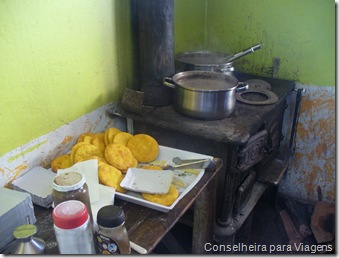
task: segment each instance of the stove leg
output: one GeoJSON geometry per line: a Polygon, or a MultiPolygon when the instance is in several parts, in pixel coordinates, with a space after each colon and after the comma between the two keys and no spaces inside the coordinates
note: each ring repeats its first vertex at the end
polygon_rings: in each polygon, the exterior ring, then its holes
{"type": "Polygon", "coordinates": [[[259,182],[256,182],[253,187],[252,193],[250,198],[242,211],[237,214],[235,214],[226,222],[221,221],[223,220],[217,220],[217,223],[215,223],[215,233],[218,237],[229,236],[234,235],[241,227],[250,214],[267,187],[267,185],[259,182]]]}
{"type": "Polygon", "coordinates": [[[200,194],[197,198],[194,204],[194,224],[193,228],[192,251],[193,254],[198,254],[209,253],[206,249],[206,245],[209,245],[213,243],[213,235],[214,233],[213,222],[215,218],[215,207],[216,185],[216,180],[214,177],[212,180],[200,194]]]}
{"type": "Polygon", "coordinates": [[[230,235],[232,236],[216,236],[215,241],[215,246],[216,244],[219,248],[218,249],[218,254],[232,254],[235,252],[231,251],[234,249],[232,248],[227,248],[234,246],[235,242],[235,235],[230,235]]]}

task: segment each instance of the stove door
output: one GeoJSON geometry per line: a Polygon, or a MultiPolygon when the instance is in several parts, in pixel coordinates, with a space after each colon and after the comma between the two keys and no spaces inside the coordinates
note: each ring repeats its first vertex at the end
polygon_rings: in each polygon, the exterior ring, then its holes
{"type": "Polygon", "coordinates": [[[266,130],[262,130],[256,134],[251,137],[248,142],[244,147],[240,147],[237,157],[238,157],[237,164],[237,171],[240,172],[244,171],[248,169],[257,163],[264,158],[265,152],[265,146],[267,146],[267,136],[268,134],[266,130]]]}

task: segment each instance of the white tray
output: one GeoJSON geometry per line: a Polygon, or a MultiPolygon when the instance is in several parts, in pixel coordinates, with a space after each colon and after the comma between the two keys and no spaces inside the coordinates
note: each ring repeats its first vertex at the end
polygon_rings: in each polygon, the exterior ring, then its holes
{"type": "MultiPolygon", "coordinates": [[[[123,193],[116,192],[115,195],[117,198],[137,204],[146,207],[154,209],[166,213],[174,208],[177,203],[193,188],[203,175],[206,169],[184,169],[182,170],[173,170],[174,174],[172,183],[178,188],[179,195],[175,202],[170,206],[162,205],[148,201],[142,198],[141,194],[136,192],[130,191],[123,193]]],[[[159,146],[159,153],[157,159],[149,164],[164,166],[165,165],[175,165],[172,161],[173,157],[178,157],[182,159],[207,159],[211,160],[214,158],[211,156],[205,155],[187,151],[177,149],[163,146],[159,146]]],[[[146,164],[139,164],[139,167],[141,167],[146,164]]]]}

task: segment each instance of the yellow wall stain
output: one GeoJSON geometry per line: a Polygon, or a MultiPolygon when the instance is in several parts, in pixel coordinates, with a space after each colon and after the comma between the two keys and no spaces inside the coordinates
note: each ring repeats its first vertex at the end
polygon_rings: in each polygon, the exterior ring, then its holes
{"type": "Polygon", "coordinates": [[[294,154],[294,161],[293,163],[295,164],[293,164],[295,167],[297,171],[299,171],[301,167],[301,163],[297,162],[298,160],[302,160],[305,155],[303,153],[297,152],[294,154]]]}
{"type": "Polygon", "coordinates": [[[50,168],[50,161],[44,160],[42,162],[41,160],[40,166],[46,169],[50,168]]]}
{"type": "Polygon", "coordinates": [[[303,125],[305,124],[299,123],[298,122],[297,130],[298,138],[299,136],[300,140],[302,140],[309,137],[309,130],[303,125]]]}
{"type": "Polygon", "coordinates": [[[11,175],[13,175],[12,179],[6,184],[3,186],[6,188],[12,189],[11,184],[15,179],[22,175],[22,172],[29,167],[27,162],[26,161],[24,162],[10,171],[11,175]]]}
{"type": "Polygon", "coordinates": [[[5,185],[4,184],[4,188],[11,189],[12,189],[11,184],[11,182],[14,180],[11,181],[5,185]]]}
{"type": "Polygon", "coordinates": [[[335,100],[333,99],[326,99],[328,100],[324,101],[324,103],[322,103],[323,108],[329,110],[335,110],[335,100]]]}
{"type": "Polygon", "coordinates": [[[328,190],[326,196],[326,198],[332,200],[336,200],[336,190],[334,189],[330,189],[332,190],[328,190]]]}
{"type": "Polygon", "coordinates": [[[322,135],[326,136],[330,136],[332,135],[328,135],[328,131],[331,131],[331,129],[334,128],[334,121],[331,119],[320,119],[315,123],[314,127],[319,130],[317,131],[322,135]],[[331,126],[332,128],[330,128],[331,126]]]}
{"type": "Polygon", "coordinates": [[[313,192],[317,187],[316,183],[315,185],[314,183],[317,177],[317,173],[320,171],[318,167],[314,166],[313,169],[314,169],[313,171],[309,171],[305,173],[305,181],[304,186],[307,193],[313,193],[313,192]]]}
{"type": "Polygon", "coordinates": [[[317,158],[320,158],[326,150],[327,149],[327,145],[326,143],[322,143],[316,146],[316,150],[315,150],[317,158]]]}
{"type": "Polygon", "coordinates": [[[314,160],[314,150],[311,151],[311,152],[305,155],[307,158],[309,162],[310,160],[310,162],[314,160]]]}
{"type": "Polygon", "coordinates": [[[63,145],[68,143],[72,141],[73,139],[73,137],[71,136],[66,136],[63,140],[61,144],[63,144],[63,145]]]}
{"type": "Polygon", "coordinates": [[[49,141],[47,140],[44,141],[35,145],[20,153],[12,157],[7,160],[9,162],[11,162],[18,158],[19,158],[28,153],[31,152],[47,142],[49,141]]]}
{"type": "Polygon", "coordinates": [[[323,200],[331,201],[335,201],[335,182],[336,138],[335,129],[336,125],[335,118],[335,101],[334,92],[331,88],[323,90],[312,86],[307,88],[307,92],[302,99],[297,129],[296,144],[296,149],[293,160],[290,167],[291,172],[287,176],[284,187],[284,191],[296,196],[301,196],[310,200],[318,201],[318,187],[322,189],[322,196],[323,200]]]}
{"type": "Polygon", "coordinates": [[[335,157],[330,157],[332,158],[326,159],[326,161],[324,165],[324,170],[327,175],[326,177],[327,177],[329,182],[331,182],[335,183],[335,178],[333,178],[331,177],[333,173],[334,170],[335,172],[335,167],[333,166],[335,166],[332,161],[334,158],[335,157]]]}
{"type": "Polygon", "coordinates": [[[300,110],[301,115],[302,114],[306,112],[306,113],[311,111],[312,105],[313,105],[313,101],[306,97],[302,98],[300,110]]]}
{"type": "Polygon", "coordinates": [[[110,129],[108,128],[112,127],[112,121],[108,121],[104,127],[105,130],[110,129]]]}
{"type": "Polygon", "coordinates": [[[19,174],[27,168],[28,166],[27,162],[24,162],[24,163],[16,167],[15,167],[13,172],[16,174],[19,174]]]}
{"type": "Polygon", "coordinates": [[[83,125],[83,129],[89,128],[88,131],[93,131],[92,128],[93,127],[91,121],[88,119],[86,119],[83,125]]]}

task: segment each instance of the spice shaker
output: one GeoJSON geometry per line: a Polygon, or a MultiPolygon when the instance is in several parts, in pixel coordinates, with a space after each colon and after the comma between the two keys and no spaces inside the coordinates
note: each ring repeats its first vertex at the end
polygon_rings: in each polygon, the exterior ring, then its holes
{"type": "Polygon", "coordinates": [[[77,200],[68,200],[70,201],[65,201],[59,204],[53,209],[52,216],[54,224],[54,230],[60,254],[95,254],[95,248],[93,236],[92,225],[87,209],[85,204],[77,200]]]}
{"type": "Polygon", "coordinates": [[[121,207],[113,205],[108,205],[103,207],[98,211],[97,218],[98,231],[96,235],[97,253],[100,254],[131,254],[131,249],[130,244],[126,228],[125,227],[125,215],[121,207]]]}
{"type": "Polygon", "coordinates": [[[67,172],[58,175],[55,177],[52,184],[53,188],[52,194],[53,198],[54,206],[56,206],[62,202],[69,200],[77,200],[83,202],[86,206],[88,212],[93,225],[93,218],[91,206],[90,202],[89,191],[88,187],[86,183],[86,180],[83,174],[78,172],[67,172]]]}
{"type": "Polygon", "coordinates": [[[40,238],[34,237],[37,231],[37,227],[35,225],[31,224],[27,224],[17,227],[13,232],[13,236],[19,241],[12,250],[11,253],[14,254],[41,254],[45,253],[45,250],[46,244],[44,240],[40,238]]]}

